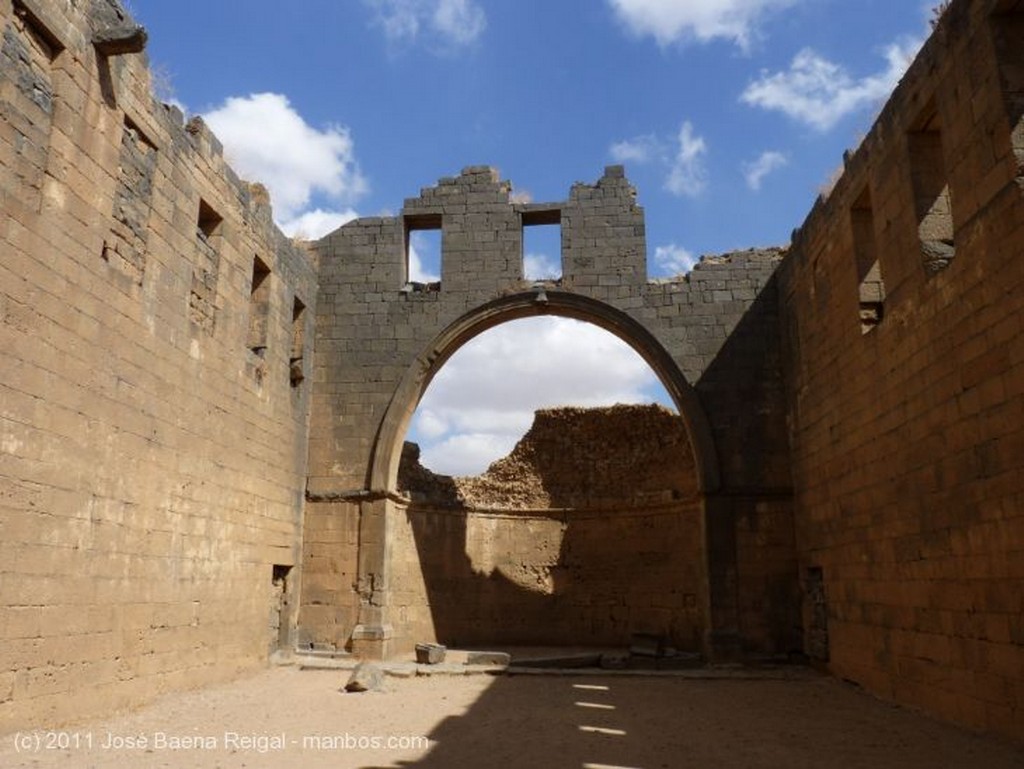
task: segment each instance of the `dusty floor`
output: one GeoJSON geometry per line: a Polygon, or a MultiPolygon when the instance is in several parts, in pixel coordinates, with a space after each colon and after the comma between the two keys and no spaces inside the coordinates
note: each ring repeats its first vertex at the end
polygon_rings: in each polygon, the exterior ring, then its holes
{"type": "Polygon", "coordinates": [[[0,767],[194,767],[201,769],[248,767],[417,767],[440,769],[463,767],[574,767],[578,769],[666,768],[819,769],[937,769],[1020,769],[1024,764],[1024,747],[979,737],[880,702],[835,680],[810,676],[795,680],[694,680],[677,678],[516,676],[389,679],[385,693],[339,694],[348,674],[343,671],[301,671],[295,668],[273,668],[234,683],[165,698],[133,714],[51,733],[38,732],[0,737],[0,767]],[[52,747],[61,742],[78,744],[65,749],[52,747]]]}

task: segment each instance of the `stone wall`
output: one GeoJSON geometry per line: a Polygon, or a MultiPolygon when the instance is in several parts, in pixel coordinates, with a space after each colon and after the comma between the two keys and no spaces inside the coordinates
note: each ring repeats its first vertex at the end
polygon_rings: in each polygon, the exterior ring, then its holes
{"type": "Polygon", "coordinates": [[[969,726],[1019,737],[1024,733],[1024,265],[1024,48],[1024,5],[978,1],[953,3],[860,147],[848,157],[844,176],[808,217],[780,271],[797,507],[797,543],[804,586],[807,650],[835,673],[883,695],[969,726]]]}
{"type": "Polygon", "coordinates": [[[511,199],[511,185],[490,168],[474,165],[407,200],[400,216],[356,219],[318,242],[321,287],[316,323],[315,387],[311,420],[306,542],[328,544],[340,532],[358,528],[358,545],[338,543],[330,555],[305,560],[305,579],[323,587],[315,602],[304,598],[300,621],[304,640],[386,656],[391,640],[402,634],[390,568],[408,556],[391,534],[405,524],[403,502],[394,495],[401,449],[408,422],[430,379],[466,340],[502,322],[532,315],[562,315],[599,324],[633,346],[650,363],[677,404],[692,449],[706,516],[704,551],[710,567],[708,643],[719,656],[792,650],[799,642],[792,532],[787,506],[791,492],[783,391],[777,330],[778,306],[773,271],[784,255],[780,249],[753,250],[704,259],[688,276],[648,281],[643,213],[621,167],[612,165],[595,184],[576,183],[565,202],[519,204],[511,199]],[[540,223],[561,225],[561,278],[539,282],[523,280],[522,228],[540,223]],[[441,230],[441,282],[427,287],[409,282],[407,249],[410,233],[424,229],[441,230]],[[759,530],[761,517],[775,531],[762,554],[758,537],[744,539],[744,531],[759,530]],[[741,592],[766,585],[763,598],[741,600],[741,592]],[[781,545],[789,545],[789,560],[781,556],[781,545]],[[741,548],[750,560],[736,562],[741,548]]]}
{"type": "Polygon", "coordinates": [[[681,417],[660,406],[617,406],[609,408],[539,410],[531,428],[508,456],[495,462],[482,476],[469,478],[438,477],[418,466],[415,451],[408,451],[399,476],[399,488],[411,498],[393,532],[392,590],[401,626],[400,649],[428,639],[450,644],[628,645],[633,633],[655,633],[677,648],[700,653],[706,628],[706,587],[702,515],[693,456],[681,417]]]}
{"type": "Polygon", "coordinates": [[[316,284],[313,260],[283,238],[272,224],[265,191],[240,181],[224,163],[218,142],[198,120],[185,125],[179,111],[154,101],[139,32],[115,1],[0,0],[0,351],[0,731],[54,724],[136,703],[168,690],[203,684],[264,663],[269,649],[289,643],[295,600],[305,462],[309,354],[316,284]],[[252,283],[257,258],[269,270],[258,293],[252,283]]]}

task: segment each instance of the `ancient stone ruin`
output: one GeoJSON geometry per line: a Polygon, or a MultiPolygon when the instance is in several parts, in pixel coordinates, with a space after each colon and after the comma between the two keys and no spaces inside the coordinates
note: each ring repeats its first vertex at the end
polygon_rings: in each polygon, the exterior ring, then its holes
{"type": "Polygon", "coordinates": [[[584,634],[596,643],[621,643],[637,633],[658,635],[712,663],[800,656],[877,694],[971,727],[1017,738],[1024,733],[1024,71],[1024,5],[1018,0],[954,0],[831,191],[819,200],[785,249],[757,249],[705,259],[685,277],[648,279],[643,212],[621,166],[569,188],[565,200],[520,204],[494,169],[474,165],[421,190],[395,216],[358,219],[313,244],[293,244],[273,226],[266,190],[236,177],[207,126],[154,99],[141,31],[116,0],[0,0],[0,350],[0,733],[104,713],[265,664],[272,649],[310,648],[375,658],[411,655],[416,643],[569,643],[584,634]],[[675,403],[676,413],[654,409],[543,412],[515,452],[478,479],[444,479],[419,470],[404,443],[408,422],[429,380],[466,340],[501,323],[538,314],[587,320],[616,334],[646,358],[675,403]],[[523,280],[522,228],[558,223],[563,277],[546,283],[523,280]],[[424,228],[441,230],[442,280],[431,287],[409,282],[408,234],[424,228]]]}

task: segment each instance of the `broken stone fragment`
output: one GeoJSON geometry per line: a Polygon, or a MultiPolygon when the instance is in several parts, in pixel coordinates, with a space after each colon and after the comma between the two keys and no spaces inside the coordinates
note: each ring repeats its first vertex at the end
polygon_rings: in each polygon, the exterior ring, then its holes
{"type": "Polygon", "coordinates": [[[384,673],[381,667],[375,663],[363,662],[354,669],[344,688],[346,692],[351,692],[355,693],[371,691],[379,691],[383,688],[384,680],[384,673]]]}
{"type": "Polygon", "coordinates": [[[104,56],[114,56],[132,53],[139,53],[143,51],[148,38],[145,28],[134,24],[124,24],[111,27],[95,32],[92,38],[92,42],[98,53],[104,56]]]}
{"type": "Polygon", "coordinates": [[[446,647],[442,645],[433,643],[424,643],[416,645],[415,649],[417,662],[421,664],[438,664],[444,661],[446,653],[446,647]]]}
{"type": "Polygon", "coordinates": [[[632,637],[629,651],[631,656],[656,657],[663,656],[664,650],[664,641],[660,636],[644,633],[634,633],[632,637]]]}
{"type": "Polygon", "coordinates": [[[509,665],[511,661],[510,654],[503,652],[494,652],[483,651],[479,652],[468,652],[465,665],[509,665]]]}

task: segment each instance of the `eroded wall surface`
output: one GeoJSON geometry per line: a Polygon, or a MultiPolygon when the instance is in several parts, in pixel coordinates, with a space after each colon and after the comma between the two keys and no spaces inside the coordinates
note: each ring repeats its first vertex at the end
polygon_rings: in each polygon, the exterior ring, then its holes
{"type": "Polygon", "coordinates": [[[807,651],[837,675],[859,682],[875,692],[964,724],[1019,737],[1024,734],[1024,259],[1024,46],[1024,7],[1020,2],[954,2],[829,195],[809,216],[779,274],[787,343],[787,367],[807,651]]]}
{"type": "Polygon", "coordinates": [[[301,523],[309,358],[316,280],[311,258],[285,240],[272,224],[265,192],[240,181],[226,166],[216,140],[198,120],[185,125],[180,113],[153,100],[140,35],[116,2],[0,0],[0,350],[0,732],[25,726],[49,726],[146,700],[163,691],[207,683],[265,662],[269,649],[288,642],[301,523]]]}
{"type": "Polygon", "coordinates": [[[563,408],[538,411],[532,426],[508,456],[493,463],[485,474],[467,479],[436,476],[418,465],[415,452],[406,452],[399,476],[399,488],[409,499],[395,528],[393,579],[397,612],[410,639],[454,645],[527,644],[558,646],[628,646],[634,633],[655,634],[675,648],[701,653],[706,625],[706,583],[703,518],[694,461],[681,417],[661,406],[619,406],[607,408],[563,408]]]}

